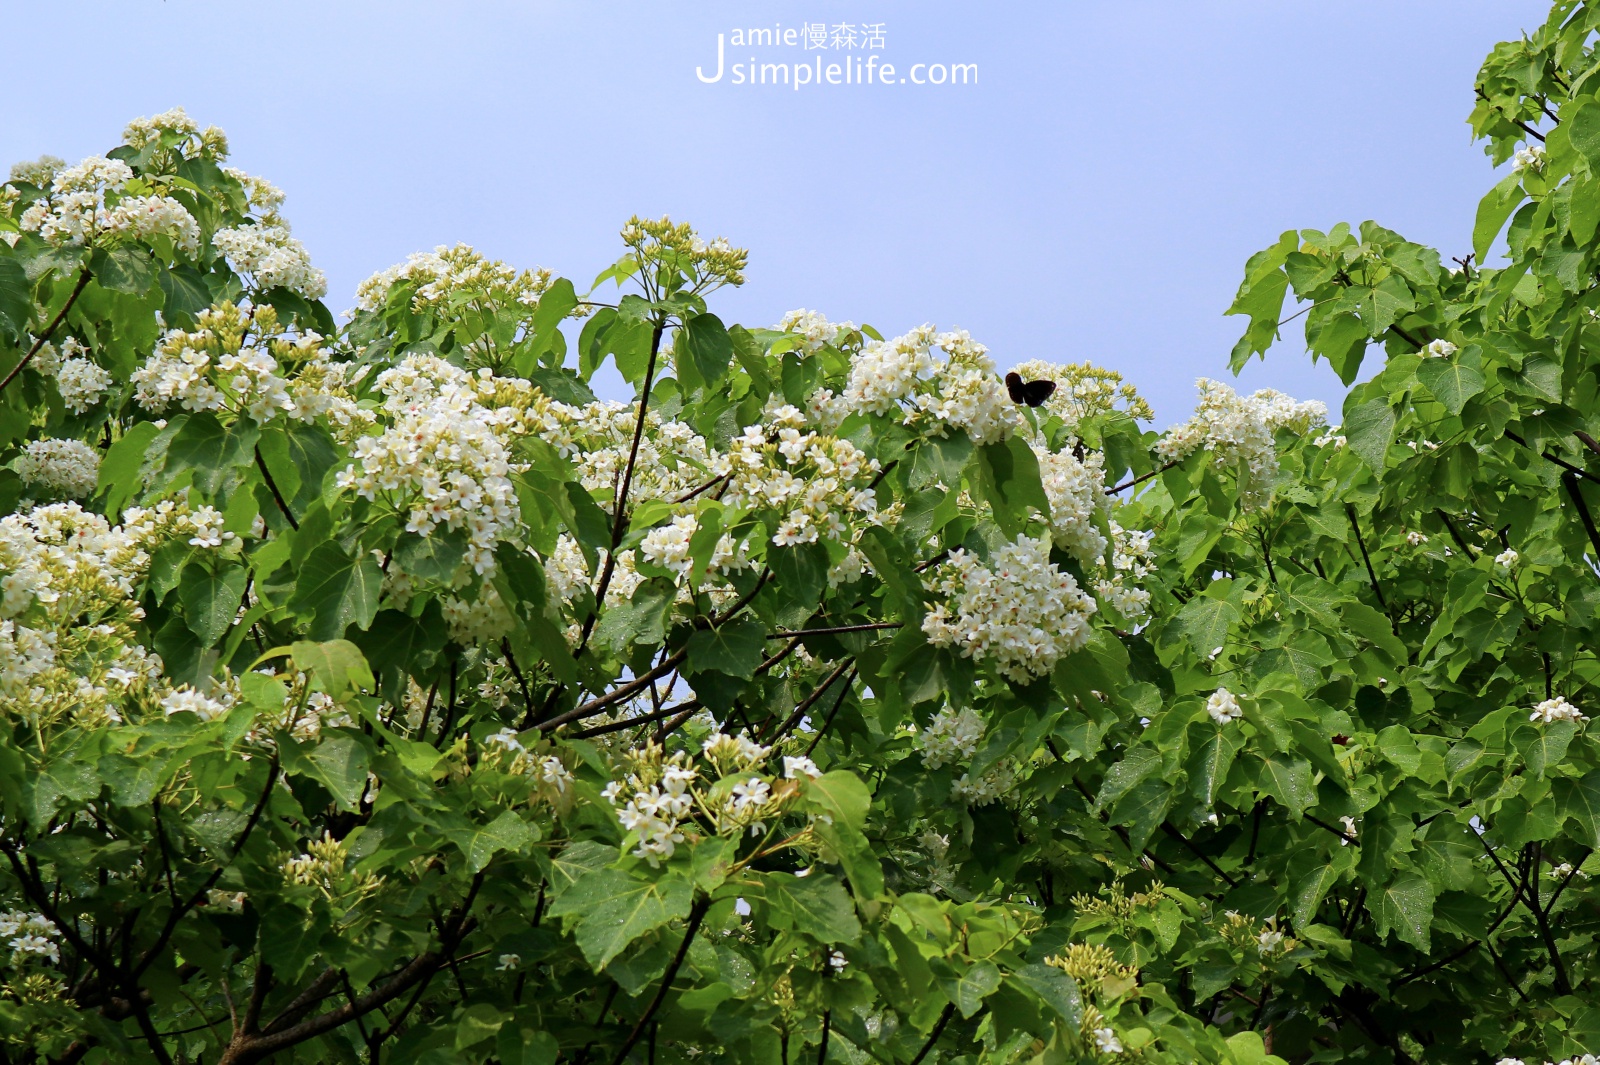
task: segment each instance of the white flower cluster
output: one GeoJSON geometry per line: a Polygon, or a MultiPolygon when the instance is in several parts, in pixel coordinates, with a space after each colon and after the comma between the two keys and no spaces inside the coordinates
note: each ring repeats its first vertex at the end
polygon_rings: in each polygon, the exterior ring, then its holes
{"type": "Polygon", "coordinates": [[[114,380],[110,373],[93,361],[86,346],[77,339],[69,336],[62,341],[60,349],[48,342],[41,346],[30,366],[42,376],[54,378],[59,393],[67,409],[76,414],[83,413],[100,400],[108,391],[114,380]]]}
{"type": "Polygon", "coordinates": [[[1588,720],[1587,716],[1563,697],[1558,696],[1538,703],[1530,715],[1528,720],[1542,724],[1549,724],[1559,721],[1571,721],[1580,723],[1588,720]]]}
{"type": "Polygon", "coordinates": [[[1146,614],[1151,597],[1150,592],[1138,584],[1154,570],[1152,534],[1136,530],[1129,530],[1112,520],[1110,527],[1112,534],[1112,561],[1108,576],[1095,578],[1094,593],[1102,604],[1108,603],[1127,620],[1138,620],[1146,614]]]}
{"type": "Polygon", "coordinates": [[[4,941],[12,953],[11,962],[14,966],[32,958],[45,958],[54,963],[60,963],[59,947],[52,941],[61,935],[55,924],[40,914],[11,910],[0,915],[0,941],[4,941]]]}
{"type": "Polygon", "coordinates": [[[486,742],[494,745],[511,755],[510,772],[527,775],[533,782],[537,796],[562,809],[570,802],[570,795],[574,782],[574,776],[559,757],[529,752],[514,729],[504,728],[486,738],[486,742]]]}
{"type": "Polygon", "coordinates": [[[165,140],[169,143],[174,141],[181,154],[191,158],[202,155],[220,158],[228,154],[228,140],[220,127],[210,126],[202,130],[181,105],[155,116],[137,118],[128,124],[123,131],[123,142],[134,148],[142,149],[165,140]]]}
{"type": "Polygon", "coordinates": [[[1206,710],[1210,717],[1219,725],[1226,725],[1243,717],[1242,708],[1236,696],[1224,687],[1220,687],[1207,699],[1206,710]]]}
{"type": "Polygon", "coordinates": [[[1539,171],[1543,169],[1545,162],[1546,150],[1543,145],[1534,145],[1530,147],[1520,147],[1515,151],[1513,159],[1513,171],[1518,172],[1529,170],[1539,171]]]}
{"type": "Polygon", "coordinates": [[[682,824],[695,808],[695,798],[689,787],[698,778],[698,771],[688,763],[683,752],[677,752],[663,763],[657,758],[653,764],[642,765],[639,772],[630,775],[625,782],[615,780],[604,789],[603,795],[617,811],[618,818],[625,829],[636,834],[640,842],[632,854],[657,868],[661,860],[672,856],[677,846],[688,838],[682,824]]]}
{"type": "Polygon", "coordinates": [[[1510,569],[1516,566],[1520,559],[1520,555],[1513,549],[1508,548],[1495,556],[1494,561],[1497,565],[1505,568],[1510,569]]]}
{"type": "Polygon", "coordinates": [[[669,524],[651,529],[639,544],[639,555],[651,563],[674,572],[680,580],[687,575],[693,561],[690,555],[690,541],[699,529],[697,518],[691,514],[682,514],[675,517],[669,524]]]}
{"type": "Polygon", "coordinates": [[[811,779],[815,779],[821,776],[821,771],[808,756],[786,756],[782,758],[784,768],[783,777],[790,780],[797,779],[802,776],[811,779]]]}
{"type": "Polygon", "coordinates": [[[985,733],[986,724],[983,718],[970,708],[957,711],[946,705],[935,715],[928,727],[918,735],[918,745],[921,749],[923,762],[930,769],[937,769],[946,765],[970,761],[985,733]]]}
{"type": "Polygon", "coordinates": [[[1058,569],[1049,559],[1050,542],[1019,535],[1014,543],[1001,544],[993,553],[989,566],[964,549],[958,549],[934,571],[933,588],[946,598],[926,615],[922,627],[932,645],[959,647],[963,656],[981,660],[991,659],[1003,675],[1022,684],[1049,672],[1060,657],[1085,645],[1090,633],[1089,619],[1096,610],[1096,602],[1081,591],[1074,577],[1058,569]]]}
{"type": "Polygon", "coordinates": [[[28,443],[13,464],[24,485],[45,490],[50,495],[67,498],[86,498],[93,494],[97,486],[101,459],[100,453],[78,439],[43,439],[28,443]]]}
{"type": "Polygon", "coordinates": [[[725,772],[730,769],[747,770],[765,761],[770,754],[771,747],[757,744],[745,734],[734,736],[717,731],[702,742],[702,752],[719,770],[725,772]]]}
{"type": "Polygon", "coordinates": [[[770,510],[779,512],[770,542],[783,546],[828,540],[850,542],[862,522],[873,522],[877,512],[877,497],[867,486],[879,468],[877,463],[849,441],[804,429],[804,417],[797,408],[782,405],[770,413],[770,427],[751,425],[731,441],[728,452],[714,459],[712,472],[729,478],[720,498],[726,506],[750,510],[770,510]]]}
{"type": "Polygon", "coordinates": [[[159,701],[159,706],[167,717],[180,713],[192,713],[202,721],[218,720],[226,716],[235,704],[234,697],[224,689],[218,689],[209,695],[190,686],[185,685],[168,691],[159,701]]]}
{"type": "Polygon", "coordinates": [[[1017,768],[1010,759],[1005,759],[990,767],[975,779],[970,771],[952,783],[951,798],[970,806],[983,806],[1004,798],[1013,792],[1017,783],[1017,768]]]}
{"type": "Polygon", "coordinates": [[[976,444],[1007,440],[1023,423],[983,346],[962,331],[940,333],[925,325],[892,340],[868,342],[852,360],[850,376],[844,391],[836,397],[821,389],[810,400],[824,426],[836,425],[852,412],[884,415],[901,414],[906,425],[923,427],[939,436],[951,428],[964,429],[976,444]],[[945,353],[941,361],[934,352],[945,353]]]}
{"type": "Polygon", "coordinates": [[[38,233],[41,238],[54,245],[92,245],[101,235],[148,240],[164,236],[187,255],[198,253],[200,230],[197,222],[181,203],[165,195],[138,195],[125,192],[136,175],[124,161],[92,156],[75,166],[64,168],[53,176],[48,194],[30,204],[18,221],[21,230],[38,233]]]}
{"type": "MultiPolygon", "coordinates": [[[[607,509],[629,459],[639,409],[635,403],[599,402],[579,406],[547,401],[540,410],[529,414],[542,438],[567,458],[582,457],[576,469],[585,488],[603,499],[607,509]]],[[[654,410],[647,414],[634,465],[628,500],[634,505],[651,501],[672,501],[683,497],[710,479],[713,454],[706,441],[687,424],[663,419],[654,410]]]]}
{"type": "Polygon", "coordinates": [[[392,422],[379,434],[359,437],[352,449],[353,463],[337,475],[337,486],[372,501],[383,500],[406,518],[406,531],[426,536],[439,526],[466,533],[469,546],[468,562],[479,575],[492,571],[494,546],[521,526],[513,475],[526,467],[513,459],[507,438],[525,431],[525,414],[512,405],[497,405],[503,390],[521,388],[526,398],[532,394],[525,382],[496,378],[485,369],[474,375],[434,356],[410,355],[400,365],[380,373],[374,385],[386,398],[384,407],[392,422]]]}
{"type": "Polygon", "coordinates": [[[234,167],[223,167],[223,172],[240,183],[245,195],[248,207],[262,225],[279,225],[284,224],[278,212],[286,198],[284,192],[267,180],[234,167]]]}
{"type": "Polygon", "coordinates": [[[1408,544],[1412,546],[1420,546],[1424,545],[1429,541],[1429,537],[1424,533],[1418,530],[1412,530],[1407,533],[1406,538],[1408,544]]]}
{"type": "Polygon", "coordinates": [[[325,415],[337,426],[367,423],[371,417],[348,395],[355,378],[347,379],[347,364],[334,363],[321,348],[322,336],[310,331],[300,334],[281,333],[275,310],[269,306],[245,308],[225,303],[199,313],[194,331],[168,330],[151,356],[132,376],[135,400],[147,410],[160,414],[175,403],[188,411],[226,411],[264,424],[281,414],[304,422],[325,415]]]}
{"type": "MultiPolygon", "coordinates": [[[[1592,1054],[1587,1053],[1566,1059],[1558,1063],[1547,1061],[1543,1065],[1600,1065],[1600,1058],[1592,1054]]],[[[1528,1065],[1522,1058],[1505,1057],[1498,1060],[1496,1065],[1528,1065]]]]}
{"type": "Polygon", "coordinates": [[[291,236],[286,225],[249,224],[220,230],[213,237],[213,243],[226,257],[234,271],[250,276],[257,291],[281,287],[312,300],[320,299],[328,292],[325,275],[311,264],[309,255],[301,242],[291,236]]]}
{"type": "Polygon", "coordinates": [[[1055,452],[1037,443],[1032,448],[1039,463],[1041,478],[1049,505],[1052,536],[1056,545],[1086,565],[1098,566],[1108,546],[1097,521],[1109,513],[1109,502],[1105,491],[1104,456],[1099,452],[1088,453],[1081,461],[1069,447],[1055,452]]]}
{"type": "Polygon", "coordinates": [[[1154,412],[1132,385],[1123,382],[1122,374],[1087,363],[1058,364],[1042,360],[1027,360],[1014,367],[1013,371],[1026,380],[1047,380],[1056,383],[1056,388],[1041,405],[1044,412],[1059,417],[1070,430],[1088,418],[1118,409],[1118,403],[1129,416],[1139,420],[1150,420],[1154,412]]]}
{"type": "Polygon", "coordinates": [[[543,268],[519,272],[503,262],[486,258],[468,245],[459,243],[453,247],[439,244],[433,252],[412,253],[405,263],[392,266],[366,279],[357,287],[357,308],[362,311],[377,311],[385,306],[391,289],[398,283],[409,282],[415,286],[411,307],[417,310],[437,308],[451,310],[474,306],[481,310],[519,304],[532,310],[553,280],[551,272],[543,268]]]}
{"type": "Polygon", "coordinates": [[[1456,353],[1457,349],[1456,345],[1444,339],[1435,339],[1425,346],[1422,353],[1426,356],[1446,358],[1456,353]]]}
{"type": "Polygon", "coordinates": [[[792,334],[795,339],[795,351],[802,356],[813,354],[827,346],[835,346],[847,335],[857,329],[856,323],[846,321],[832,324],[821,312],[802,309],[788,311],[775,329],[792,334]]]}
{"type": "Polygon", "coordinates": [[[1262,389],[1249,396],[1241,396],[1225,384],[1203,378],[1196,382],[1202,396],[1193,418],[1165,434],[1157,445],[1157,452],[1164,461],[1178,461],[1203,448],[1211,451],[1218,462],[1240,465],[1240,504],[1248,508],[1262,505],[1270,495],[1270,483],[1278,468],[1274,439],[1275,431],[1286,428],[1301,435],[1326,422],[1326,406],[1318,401],[1299,402],[1273,389],[1262,389]]]}
{"type": "Polygon", "coordinates": [[[66,167],[65,161],[60,157],[46,154],[33,161],[17,162],[10,167],[8,181],[26,183],[41,188],[48,186],[56,174],[66,167]]]}

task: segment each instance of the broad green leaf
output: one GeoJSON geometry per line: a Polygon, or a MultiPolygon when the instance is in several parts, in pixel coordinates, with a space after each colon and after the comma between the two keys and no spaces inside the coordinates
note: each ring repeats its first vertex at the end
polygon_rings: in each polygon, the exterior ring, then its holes
{"type": "Polygon", "coordinates": [[[170,327],[193,328],[197,314],[212,305],[212,295],[204,276],[191,266],[181,264],[160,272],[159,283],[164,296],[163,318],[170,327]]]}
{"type": "Polygon", "coordinates": [[[548,910],[551,916],[576,918],[576,941],[585,958],[595,969],[600,970],[638,938],[689,914],[694,889],[687,879],[675,873],[656,876],[649,880],[638,880],[620,869],[603,868],[589,872],[560,895],[548,910]]]}
{"type": "Polygon", "coordinates": [[[982,1008],[984,999],[999,989],[1001,981],[1000,970],[990,961],[978,961],[953,975],[939,979],[939,984],[949,1001],[955,1004],[963,1017],[970,1018],[982,1008]]]}
{"type": "Polygon", "coordinates": [[[1024,530],[1032,511],[1048,517],[1050,508],[1042,486],[1037,458],[1020,436],[1014,436],[1005,442],[982,445],[976,449],[980,484],[985,497],[992,506],[994,519],[1008,538],[1014,538],[1024,530]]]}
{"type": "Polygon", "coordinates": [[[1425,952],[1430,949],[1430,933],[1435,895],[1432,885],[1424,876],[1411,872],[1401,872],[1380,891],[1374,891],[1369,897],[1367,905],[1374,918],[1377,932],[1382,937],[1392,930],[1402,940],[1425,952]]]}
{"type": "Polygon", "coordinates": [[[1205,739],[1194,751],[1186,765],[1191,791],[1199,802],[1208,809],[1214,805],[1242,743],[1233,729],[1208,729],[1205,739]]]}
{"type": "Polygon", "coordinates": [[[1387,465],[1387,449],[1393,437],[1397,414],[1386,398],[1381,396],[1351,407],[1347,405],[1342,430],[1347,439],[1350,449],[1360,456],[1373,470],[1381,474],[1387,465]]]}
{"type": "Polygon", "coordinates": [[[463,532],[439,526],[426,536],[404,531],[395,545],[392,563],[399,566],[401,571],[422,580],[446,584],[451,581],[466,554],[467,538],[463,532]]]}
{"type": "Polygon", "coordinates": [[[474,827],[464,841],[457,841],[473,873],[479,872],[487,866],[495,854],[501,851],[520,852],[537,838],[533,830],[513,811],[505,810],[487,825],[474,827]]]}
{"type": "Polygon", "coordinates": [[[1558,814],[1566,821],[1575,822],[1575,827],[1567,831],[1584,846],[1600,851],[1600,770],[1592,770],[1580,779],[1559,778],[1552,783],[1558,814]]]}
{"type": "Polygon", "coordinates": [[[314,640],[332,640],[341,637],[352,623],[363,630],[369,627],[376,613],[383,577],[377,562],[367,555],[352,560],[336,541],[325,541],[314,548],[306,558],[298,573],[290,608],[298,613],[313,615],[310,633],[314,640]]]}
{"type": "Polygon", "coordinates": [[[0,324],[9,336],[20,339],[27,331],[33,312],[30,283],[22,266],[11,256],[0,256],[0,324]]]}
{"type": "Polygon", "coordinates": [[[297,642],[290,647],[290,656],[297,670],[308,675],[314,689],[328,694],[336,699],[351,691],[372,690],[375,681],[366,660],[358,647],[346,640],[338,639],[319,643],[308,641],[297,642]]]}
{"type": "Polygon", "coordinates": [[[686,350],[699,377],[709,386],[717,385],[726,375],[734,354],[733,346],[725,327],[717,315],[706,313],[691,317],[677,338],[677,345],[686,350]]]}
{"type": "Polygon", "coordinates": [[[245,417],[228,426],[223,426],[212,413],[203,411],[190,415],[168,444],[164,474],[169,480],[185,470],[193,470],[193,484],[208,496],[214,496],[237,467],[253,464],[255,444],[260,434],[254,422],[245,417]]]}
{"type": "Polygon", "coordinates": [[[839,881],[813,867],[811,874],[803,878],[780,872],[768,873],[764,878],[768,902],[785,917],[791,927],[823,944],[854,943],[860,938],[861,928],[849,896],[839,881]]]}
{"type": "Polygon", "coordinates": [[[762,626],[753,622],[732,622],[715,629],[707,629],[696,632],[688,641],[686,671],[695,673],[718,672],[734,677],[749,678],[765,657],[766,633],[762,626]]]}
{"type": "Polygon", "coordinates": [[[221,564],[214,573],[202,564],[191,564],[185,568],[178,585],[179,600],[184,609],[185,622],[205,647],[213,646],[231,626],[242,604],[242,599],[248,580],[248,571],[237,565],[221,564]]]}
{"type": "Polygon", "coordinates": [[[1082,998],[1076,981],[1060,969],[1034,962],[1020,967],[1012,974],[1012,978],[1029,988],[1071,1028],[1075,1028],[1081,1023],[1083,1011],[1082,998]]]}
{"type": "Polygon", "coordinates": [[[1261,789],[1290,811],[1292,816],[1297,820],[1308,807],[1317,803],[1317,795],[1310,763],[1304,759],[1279,752],[1266,757],[1263,761],[1260,782],[1261,789]]]}
{"type": "Polygon", "coordinates": [[[156,285],[159,269],[149,252],[134,244],[110,248],[100,247],[91,252],[90,267],[98,284],[109,290],[133,294],[142,294],[156,285]]]}
{"type": "Polygon", "coordinates": [[[1526,196],[1520,185],[1521,177],[1520,173],[1512,172],[1500,181],[1480,202],[1473,230],[1473,250],[1478,263],[1485,263],[1491,246],[1512,213],[1526,196]]]}
{"type": "Polygon", "coordinates": [[[1173,622],[1174,629],[1185,637],[1191,649],[1199,656],[1208,656],[1216,649],[1225,646],[1231,626],[1240,620],[1239,610],[1226,600],[1198,594],[1180,609],[1173,622]]]}
{"type": "Polygon", "coordinates": [[[1457,356],[1438,358],[1428,358],[1418,367],[1416,374],[1418,381],[1452,414],[1459,414],[1468,400],[1482,391],[1485,384],[1483,376],[1478,370],[1466,364],[1457,356]]]}
{"type": "Polygon", "coordinates": [[[127,501],[133,498],[141,487],[140,475],[149,445],[159,431],[153,422],[139,422],[132,426],[112,445],[101,463],[97,491],[101,495],[106,513],[110,515],[120,515],[127,501]]]}

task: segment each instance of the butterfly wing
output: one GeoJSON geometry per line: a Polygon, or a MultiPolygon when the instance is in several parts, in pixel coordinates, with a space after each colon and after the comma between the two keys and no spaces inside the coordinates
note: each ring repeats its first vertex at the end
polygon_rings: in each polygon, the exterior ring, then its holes
{"type": "Polygon", "coordinates": [[[1026,382],[1021,389],[1023,393],[1022,400],[1030,407],[1040,407],[1053,393],[1057,387],[1056,382],[1045,379],[1026,382]]]}
{"type": "Polygon", "coordinates": [[[1005,381],[1011,400],[1015,403],[1021,404],[1026,402],[1024,384],[1019,374],[1015,372],[1010,372],[1005,375],[1005,381]]]}

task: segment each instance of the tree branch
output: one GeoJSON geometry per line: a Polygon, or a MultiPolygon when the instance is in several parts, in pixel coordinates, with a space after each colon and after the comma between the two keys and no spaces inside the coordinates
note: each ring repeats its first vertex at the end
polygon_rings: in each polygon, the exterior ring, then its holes
{"type": "Polygon", "coordinates": [[[0,383],[0,392],[3,392],[31,361],[58,328],[91,278],[91,272],[87,267],[83,267],[73,289],[59,311],[49,323],[43,333],[39,334],[25,355],[0,383]]]}
{"type": "Polygon", "coordinates": [[[629,1052],[638,1041],[648,1024],[662,1004],[688,952],[691,942],[711,904],[708,896],[695,901],[688,917],[683,939],[677,952],[661,979],[656,995],[634,1026],[613,1059],[613,1065],[622,1065],[629,1052]]]}

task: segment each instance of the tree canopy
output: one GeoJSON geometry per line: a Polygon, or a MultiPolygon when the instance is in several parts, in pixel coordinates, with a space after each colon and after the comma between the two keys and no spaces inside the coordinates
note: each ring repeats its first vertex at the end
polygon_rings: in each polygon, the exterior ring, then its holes
{"type": "Polygon", "coordinates": [[[1375,223],[1290,231],[1249,260],[1232,312],[1246,319],[1235,371],[1302,318],[1306,346],[1350,387],[1336,428],[1321,405],[1203,380],[1194,417],[1159,433],[1133,383],[1087,363],[997,360],[966,332],[923,326],[897,336],[800,309],[769,329],[724,323],[716,293],[744,281],[747,252],[667,219],[628,221],[619,259],[590,285],[443,245],[369,277],[340,319],[270,183],[229,166],[227,138],[178,110],[132,123],[105,157],[18,164],[0,194],[0,810],[0,1060],[33,1063],[845,1063],[849,1065],[1557,1061],[1599,1052],[1600,751],[1585,728],[1600,689],[1600,55],[1600,6],[1564,0],[1537,32],[1494,48],[1477,76],[1471,125],[1505,175],[1486,195],[1455,263],[1375,223]],[[618,403],[590,391],[603,365],[634,391],[618,403]]]}

